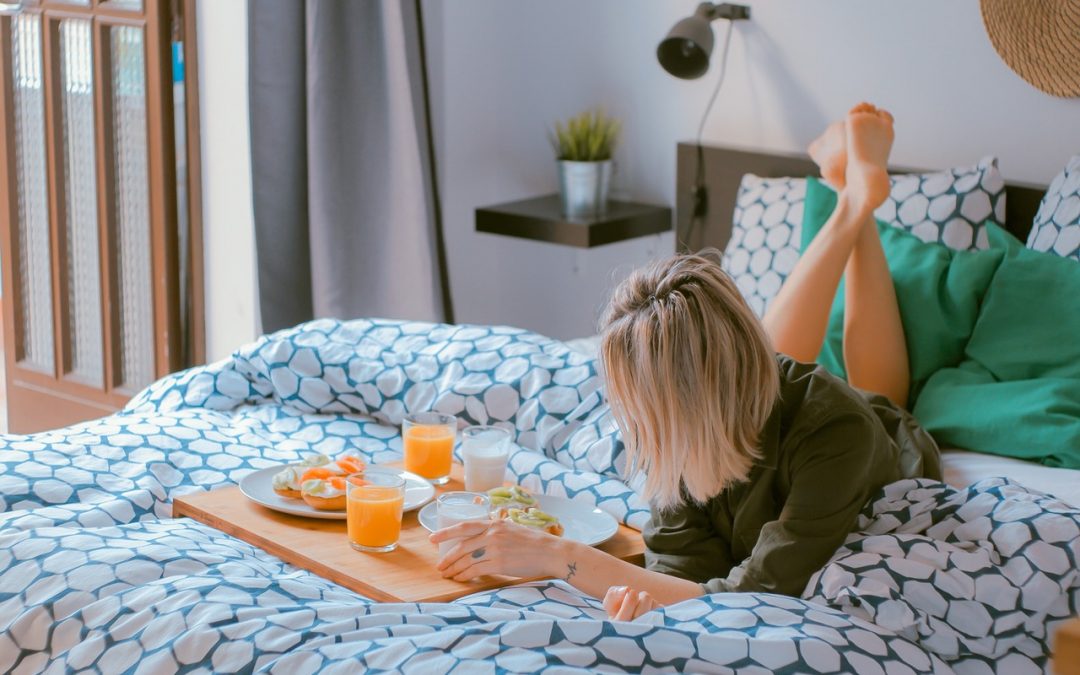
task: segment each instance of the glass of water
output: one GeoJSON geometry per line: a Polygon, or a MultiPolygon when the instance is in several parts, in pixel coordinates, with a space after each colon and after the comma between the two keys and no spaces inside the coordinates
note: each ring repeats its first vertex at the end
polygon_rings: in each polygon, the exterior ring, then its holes
{"type": "MultiPolygon", "coordinates": [[[[456,491],[442,494],[437,498],[437,526],[439,530],[464,522],[477,521],[487,521],[490,517],[490,500],[486,495],[469,492],[456,491]]],[[[439,553],[442,557],[453,547],[457,540],[456,538],[439,544],[439,553]]]]}

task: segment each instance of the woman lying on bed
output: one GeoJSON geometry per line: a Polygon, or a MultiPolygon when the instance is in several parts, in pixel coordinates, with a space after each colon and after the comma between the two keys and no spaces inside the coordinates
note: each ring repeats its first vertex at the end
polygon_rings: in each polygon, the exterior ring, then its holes
{"type": "Polygon", "coordinates": [[[940,478],[938,448],[902,408],[909,388],[908,359],[897,302],[872,214],[890,193],[886,165],[893,138],[891,115],[862,103],[809,148],[824,177],[839,190],[839,202],[820,236],[808,247],[761,323],[712,255],[679,255],[635,272],[616,290],[604,317],[600,354],[607,395],[623,436],[627,463],[645,474],[644,493],[652,504],[653,518],[644,530],[647,570],[593,548],[504,522],[459,524],[431,535],[433,542],[461,538],[439,564],[444,576],[464,580],[487,574],[560,577],[585,592],[600,598],[613,618],[628,620],[654,608],[712,592],[759,591],[798,595],[844,540],[864,504],[882,485],[908,477],[940,478]],[[812,364],[823,344],[831,302],[846,271],[844,358],[852,387],[812,364]]]}

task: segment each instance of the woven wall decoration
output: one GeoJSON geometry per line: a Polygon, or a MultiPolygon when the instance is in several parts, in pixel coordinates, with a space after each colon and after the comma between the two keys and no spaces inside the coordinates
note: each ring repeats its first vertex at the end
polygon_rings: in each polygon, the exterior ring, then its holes
{"type": "Polygon", "coordinates": [[[1080,0],[980,0],[982,18],[991,43],[1004,62],[1023,79],[1040,90],[1058,97],[1080,97],[1080,0]]]}

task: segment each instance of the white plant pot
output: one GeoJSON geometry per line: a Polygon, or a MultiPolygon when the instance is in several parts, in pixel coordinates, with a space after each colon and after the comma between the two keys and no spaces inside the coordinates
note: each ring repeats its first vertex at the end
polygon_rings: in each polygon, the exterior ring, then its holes
{"type": "Polygon", "coordinates": [[[613,164],[611,160],[592,162],[558,160],[560,190],[563,212],[566,217],[574,219],[588,219],[602,217],[606,212],[613,164]]]}

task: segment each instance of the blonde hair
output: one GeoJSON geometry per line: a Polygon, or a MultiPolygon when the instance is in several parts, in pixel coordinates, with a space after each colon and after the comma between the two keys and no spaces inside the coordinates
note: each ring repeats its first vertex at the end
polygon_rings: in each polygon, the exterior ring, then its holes
{"type": "Polygon", "coordinates": [[[635,271],[617,287],[602,319],[600,357],[610,404],[623,436],[630,473],[644,472],[644,494],[658,508],[671,508],[688,497],[701,504],[730,485],[747,479],[754,460],[759,457],[758,440],[779,394],[779,369],[768,336],[728,275],[720,269],[718,251],[708,250],[695,254],[677,255],[635,271]]]}

